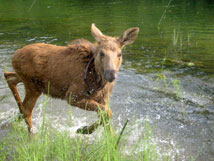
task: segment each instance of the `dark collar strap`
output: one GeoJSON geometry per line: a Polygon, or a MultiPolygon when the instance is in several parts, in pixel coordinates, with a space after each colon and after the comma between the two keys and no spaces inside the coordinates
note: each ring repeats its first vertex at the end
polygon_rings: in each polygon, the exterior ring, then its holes
{"type": "Polygon", "coordinates": [[[90,86],[87,78],[88,69],[90,65],[94,60],[94,57],[92,57],[89,61],[84,72],[84,81],[88,87],[87,94],[89,94],[90,95],[93,91],[93,89],[90,90],[90,86]]]}

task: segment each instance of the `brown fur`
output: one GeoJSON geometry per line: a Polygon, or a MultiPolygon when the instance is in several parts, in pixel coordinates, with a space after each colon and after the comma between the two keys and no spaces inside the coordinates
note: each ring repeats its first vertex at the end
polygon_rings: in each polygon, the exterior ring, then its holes
{"type": "MultiPolygon", "coordinates": [[[[103,35],[99,29],[92,23],[92,34],[97,41],[95,44],[83,39],[79,39],[66,46],[59,46],[43,43],[39,43],[28,45],[16,51],[12,59],[12,64],[15,72],[5,72],[5,77],[17,103],[30,131],[32,127],[32,112],[38,98],[42,93],[47,94],[54,98],[59,98],[65,100],[70,104],[86,110],[90,110],[98,112],[98,106],[107,113],[106,119],[112,116],[112,112],[107,105],[108,98],[112,91],[119,68],[122,62],[122,56],[119,55],[123,46],[131,43],[136,39],[139,29],[137,28],[133,28],[126,31],[119,38],[115,38],[103,35]],[[26,95],[24,101],[22,102],[17,89],[17,84],[23,81],[26,91],[26,95]],[[84,79],[84,73],[89,60],[94,59],[89,66],[87,73],[87,84],[84,79]],[[101,56],[101,51],[104,56],[101,56]]],[[[99,124],[102,124],[102,119],[101,123],[97,123],[79,130],[78,132],[87,133],[92,133],[96,129],[99,124]]]]}

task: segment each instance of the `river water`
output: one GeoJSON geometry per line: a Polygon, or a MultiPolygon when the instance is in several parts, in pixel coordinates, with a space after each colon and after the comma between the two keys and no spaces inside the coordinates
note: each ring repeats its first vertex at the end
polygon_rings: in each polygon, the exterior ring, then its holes
{"type": "MultiPolygon", "coordinates": [[[[0,102],[0,136],[5,136],[10,130],[11,119],[16,115],[18,108],[3,76],[5,70],[12,71],[11,59],[15,50],[29,44],[37,42],[45,42],[60,45],[64,45],[77,38],[84,38],[94,42],[90,30],[90,24],[95,23],[106,35],[119,35],[128,28],[138,26],[140,30],[139,36],[135,43],[125,48],[123,54],[124,61],[111,100],[111,105],[113,112],[113,122],[116,129],[120,130],[127,119],[130,119],[129,127],[134,129],[128,139],[129,146],[136,143],[144,129],[145,122],[150,122],[154,135],[152,140],[159,148],[160,155],[170,155],[176,160],[190,160],[191,156],[198,161],[203,160],[209,161],[214,160],[214,107],[213,103],[214,85],[214,3],[210,0],[177,0],[167,1],[163,0],[107,1],[83,1],[56,0],[32,1],[8,1],[0,0],[0,102]]],[[[75,135],[75,130],[80,126],[89,124],[97,119],[96,113],[83,111],[73,107],[69,107],[64,101],[51,99],[47,114],[48,121],[51,127],[61,130],[70,130],[71,135],[75,135]]],[[[36,131],[41,127],[43,103],[46,96],[42,96],[39,100],[34,111],[33,123],[36,131]]],[[[24,96],[24,90],[22,85],[19,86],[21,95],[24,96]]]]}

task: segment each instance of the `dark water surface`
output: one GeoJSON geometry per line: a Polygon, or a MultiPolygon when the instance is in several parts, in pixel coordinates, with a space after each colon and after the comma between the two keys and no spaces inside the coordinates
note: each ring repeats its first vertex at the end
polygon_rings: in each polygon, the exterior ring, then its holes
{"type": "MultiPolygon", "coordinates": [[[[154,130],[154,135],[153,142],[159,146],[160,154],[169,155],[173,156],[175,160],[190,160],[191,156],[197,160],[214,160],[214,107],[213,103],[214,85],[214,2],[210,0],[172,0],[168,7],[168,0],[144,0],[104,1],[81,0],[77,1],[67,0],[46,0],[24,1],[18,0],[14,1],[0,0],[0,99],[1,103],[0,108],[0,136],[6,135],[9,130],[8,123],[18,110],[17,106],[8,88],[3,76],[5,70],[12,71],[11,64],[11,59],[15,50],[29,44],[37,42],[43,42],[61,45],[65,45],[69,42],[77,38],[83,38],[94,41],[91,35],[90,28],[91,23],[95,23],[105,34],[119,36],[126,29],[137,26],[140,27],[139,37],[135,43],[125,48],[123,54],[124,62],[116,85],[113,94],[111,103],[113,112],[113,119],[115,127],[121,128],[128,117],[133,122],[138,122],[138,124],[144,124],[145,120],[150,122],[154,130]]],[[[97,119],[95,113],[91,112],[83,112],[76,108],[72,108],[72,117],[73,123],[71,127],[69,123],[70,115],[67,114],[71,109],[66,103],[59,100],[51,100],[51,106],[48,110],[48,119],[52,127],[62,130],[70,130],[72,135],[78,127],[92,122],[97,119]]],[[[41,116],[44,97],[41,97],[34,111],[34,127],[38,130],[41,124],[41,116]]],[[[143,128],[135,127],[129,141],[130,146],[136,142],[143,128]]],[[[22,96],[25,94],[22,86],[19,86],[22,96]]]]}

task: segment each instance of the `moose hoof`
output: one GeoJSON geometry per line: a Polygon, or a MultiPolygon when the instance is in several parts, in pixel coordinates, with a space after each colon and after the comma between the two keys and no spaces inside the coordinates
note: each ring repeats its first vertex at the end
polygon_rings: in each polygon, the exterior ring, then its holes
{"type": "Polygon", "coordinates": [[[77,131],[77,133],[86,134],[92,134],[93,130],[88,126],[84,126],[84,127],[77,129],[76,133],[77,131]]]}

